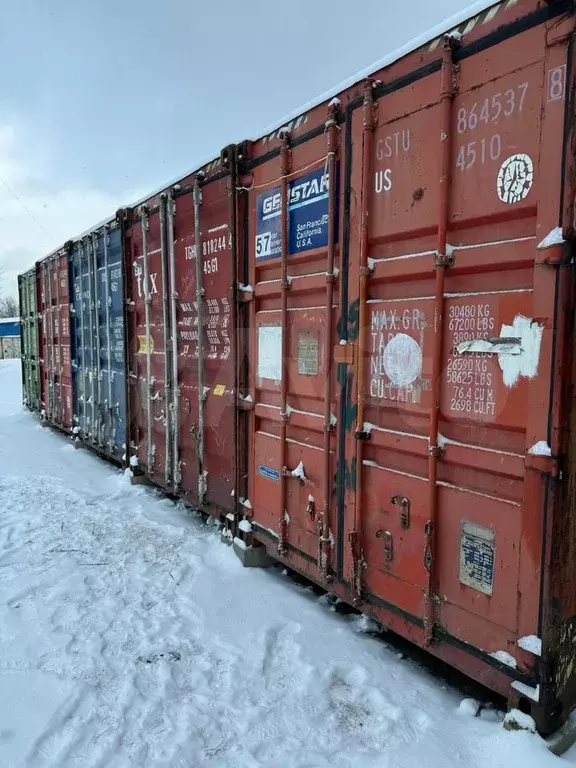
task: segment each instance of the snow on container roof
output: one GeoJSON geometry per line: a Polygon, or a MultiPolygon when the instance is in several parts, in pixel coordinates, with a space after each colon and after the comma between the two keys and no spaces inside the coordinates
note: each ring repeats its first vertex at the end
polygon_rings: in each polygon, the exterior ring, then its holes
{"type": "MultiPolygon", "coordinates": [[[[492,20],[501,8],[508,8],[517,4],[519,0],[479,0],[450,17],[369,66],[357,72],[331,89],[319,95],[278,121],[269,126],[255,141],[273,138],[274,134],[293,120],[298,120],[297,127],[307,120],[306,113],[324,102],[333,98],[343,91],[383,68],[392,64],[407,55],[429,44],[431,50],[435,49],[444,34],[457,31],[461,33],[469,32],[479,23],[485,23],[492,20]]],[[[132,203],[128,207],[133,208],[152,198],[181,181],[182,179],[215,162],[213,155],[182,174],[166,183],[152,192],[132,203]]]]}

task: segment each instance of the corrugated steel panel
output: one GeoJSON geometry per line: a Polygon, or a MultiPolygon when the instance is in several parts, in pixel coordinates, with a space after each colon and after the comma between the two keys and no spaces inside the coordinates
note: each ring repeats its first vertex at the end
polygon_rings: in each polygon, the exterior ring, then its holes
{"type": "Polygon", "coordinates": [[[22,364],[23,402],[26,407],[35,412],[39,412],[41,407],[41,379],[39,355],[37,287],[36,269],[34,268],[18,276],[20,310],[22,326],[22,349],[21,356],[22,364]]]}
{"type": "Polygon", "coordinates": [[[111,221],[73,244],[70,260],[72,295],[72,341],[74,400],[74,432],[81,441],[117,461],[122,462],[126,451],[126,363],[125,340],[124,274],[122,229],[119,222],[111,221]]]}
{"type": "MultiPolygon", "coordinates": [[[[129,378],[129,455],[139,474],[224,520],[226,526],[381,622],[532,712],[542,733],[551,730],[576,704],[576,572],[574,567],[576,447],[573,254],[576,144],[571,103],[574,90],[574,6],[569,1],[510,0],[476,4],[472,19],[456,18],[454,34],[438,38],[439,30],[384,60],[368,82],[347,86],[331,104],[314,104],[283,130],[227,150],[202,170],[124,214],[129,378]]],[[[111,324],[102,312],[101,268],[101,234],[91,233],[75,245],[72,280],[76,295],[74,344],[79,363],[76,377],[78,426],[97,449],[113,430],[102,408],[111,324]]],[[[64,327],[65,301],[57,294],[62,266],[60,253],[38,266],[44,374],[43,405],[53,423],[64,423],[66,370],[56,349],[69,343],[64,327]]],[[[114,430],[115,451],[123,433],[114,430]]]]}
{"type": "Polygon", "coordinates": [[[39,297],[42,391],[42,414],[46,422],[68,432],[72,429],[72,394],[70,344],[70,302],[68,256],[69,248],[65,247],[37,263],[37,292],[39,297]]]}
{"type": "Polygon", "coordinates": [[[235,506],[236,420],[235,303],[237,259],[235,229],[235,203],[229,173],[217,167],[214,174],[198,177],[198,185],[182,184],[130,212],[126,255],[130,304],[130,366],[131,458],[151,480],[197,505],[215,510],[231,510],[235,506]]]}
{"type": "Polygon", "coordinates": [[[521,705],[530,708],[542,732],[551,729],[576,702],[573,639],[576,614],[574,559],[565,537],[574,540],[574,502],[564,473],[574,460],[561,430],[572,410],[566,380],[572,359],[569,333],[574,284],[565,236],[573,233],[574,186],[572,117],[566,108],[573,62],[568,44],[575,30],[572,5],[507,2],[461,27],[458,35],[394,62],[332,104],[309,111],[305,125],[250,148],[251,172],[240,183],[248,192],[251,302],[249,399],[253,401],[248,502],[240,509],[270,553],[517,703],[520,697],[515,680],[536,692],[521,705]],[[529,652],[522,637],[541,637],[544,656],[529,652]],[[516,658],[515,669],[499,661],[498,650],[516,658]],[[335,121],[338,125],[336,145],[330,145],[335,121]]]}

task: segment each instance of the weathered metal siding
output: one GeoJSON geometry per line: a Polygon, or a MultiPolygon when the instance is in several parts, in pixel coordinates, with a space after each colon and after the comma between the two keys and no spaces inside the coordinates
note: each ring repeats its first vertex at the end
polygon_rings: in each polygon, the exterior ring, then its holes
{"type": "Polygon", "coordinates": [[[235,300],[236,293],[235,198],[229,171],[216,165],[212,171],[187,180],[129,213],[126,256],[128,277],[130,360],[129,386],[131,411],[130,448],[131,462],[156,483],[199,506],[211,509],[215,514],[235,508],[236,425],[235,300]],[[197,249],[202,255],[197,264],[197,249]]]}
{"type": "MultiPolygon", "coordinates": [[[[452,35],[436,39],[261,140],[226,149],[218,161],[124,214],[129,393],[128,455],[136,473],[222,518],[236,534],[266,546],[271,554],[532,713],[541,731],[552,729],[576,704],[576,571],[573,310],[576,293],[573,268],[575,178],[573,4],[565,0],[505,0],[466,22],[452,35]]],[[[106,421],[92,409],[101,399],[109,331],[99,284],[101,234],[79,243],[73,280],[85,318],[76,317],[75,345],[82,349],[79,422],[98,444],[106,421]]],[[[38,264],[39,323],[43,347],[43,406],[48,420],[61,426],[71,420],[66,398],[66,296],[59,295],[65,250],[38,264]]],[[[115,451],[123,436],[115,429],[115,451]]]]}
{"type": "Polygon", "coordinates": [[[338,196],[338,135],[334,110],[326,110],[327,131],[298,148],[291,149],[286,135],[279,155],[254,168],[250,191],[250,288],[254,298],[251,304],[249,397],[254,404],[250,454],[254,462],[251,469],[247,509],[255,508],[254,520],[262,531],[272,532],[278,540],[278,551],[284,555],[293,546],[315,565],[317,578],[333,564],[330,543],[335,527],[328,525],[327,510],[332,501],[336,440],[337,404],[335,368],[332,364],[338,305],[338,259],[336,255],[337,223],[335,212],[328,216],[331,193],[335,210],[338,196]]]}
{"type": "MultiPolygon", "coordinates": [[[[572,128],[566,93],[571,93],[573,15],[566,4],[528,2],[503,5],[458,35],[406,57],[340,97],[338,156],[341,179],[334,320],[338,333],[325,370],[322,353],[327,339],[327,227],[332,217],[313,197],[313,173],[327,173],[326,105],[313,109],[287,139],[277,134],[252,146],[252,172],[241,181],[250,191],[250,279],[254,289],[250,350],[250,394],[254,401],[249,499],[257,537],[275,554],[388,625],[512,699],[525,696],[542,730],[550,728],[560,711],[550,669],[561,632],[548,614],[548,595],[560,594],[550,555],[559,532],[560,493],[556,490],[563,406],[561,374],[569,363],[566,320],[572,289],[571,251],[561,236],[572,235],[572,153],[563,151],[572,128]],[[322,432],[337,422],[337,436],[330,439],[330,495],[325,499],[322,432]],[[330,367],[334,377],[330,424],[322,416],[330,367]],[[523,648],[527,636],[542,638],[545,659],[523,648]],[[512,686],[514,680],[531,687],[533,700],[512,686]],[[516,667],[503,664],[501,650],[516,658],[516,667]]],[[[568,605],[561,613],[564,627],[576,620],[568,605]]]]}
{"type": "Polygon", "coordinates": [[[75,432],[80,440],[113,459],[122,462],[126,452],[126,376],[124,274],[122,228],[118,221],[113,220],[74,243],[70,261],[72,288],[72,343],[74,394],[74,412],[75,432]]]}
{"type": "Polygon", "coordinates": [[[42,414],[46,422],[66,431],[72,430],[72,376],[70,350],[70,303],[68,257],[69,248],[65,247],[37,263],[37,287],[39,299],[41,358],[42,392],[42,414]]]}

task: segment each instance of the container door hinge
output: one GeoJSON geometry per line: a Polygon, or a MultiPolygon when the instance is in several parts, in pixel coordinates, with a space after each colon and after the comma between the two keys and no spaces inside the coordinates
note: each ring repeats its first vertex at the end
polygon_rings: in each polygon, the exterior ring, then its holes
{"type": "Polygon", "coordinates": [[[334,364],[340,364],[353,365],[355,360],[355,343],[347,342],[334,346],[334,364]]]}
{"type": "Polygon", "coordinates": [[[536,455],[529,452],[525,456],[525,464],[526,468],[542,474],[548,475],[552,478],[558,480],[562,480],[564,476],[562,468],[563,461],[561,457],[550,456],[546,455],[536,455]]]}
{"type": "Polygon", "coordinates": [[[454,262],[454,256],[453,249],[449,246],[447,246],[445,255],[436,251],[435,258],[435,263],[436,267],[445,267],[447,268],[453,266],[454,262]]]}

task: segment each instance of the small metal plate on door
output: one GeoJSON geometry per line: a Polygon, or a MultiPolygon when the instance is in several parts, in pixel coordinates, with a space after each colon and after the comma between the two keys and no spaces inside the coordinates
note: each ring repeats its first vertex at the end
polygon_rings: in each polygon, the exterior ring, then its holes
{"type": "Polygon", "coordinates": [[[319,372],[319,339],[317,331],[303,331],[299,333],[298,342],[298,374],[308,376],[317,376],[319,372]]]}
{"type": "Polygon", "coordinates": [[[487,595],[492,595],[493,591],[495,556],[495,530],[463,521],[461,527],[460,562],[460,582],[465,585],[487,595]]]}

